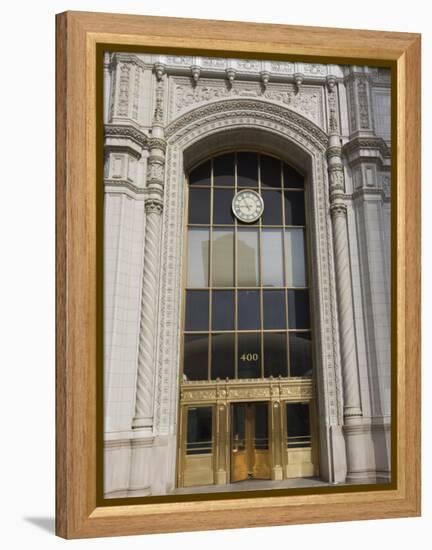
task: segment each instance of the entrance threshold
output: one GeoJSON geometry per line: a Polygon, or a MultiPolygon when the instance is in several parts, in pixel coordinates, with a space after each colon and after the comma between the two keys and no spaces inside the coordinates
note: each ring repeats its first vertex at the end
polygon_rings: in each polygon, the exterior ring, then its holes
{"type": "Polygon", "coordinates": [[[300,488],[326,486],[330,484],[317,478],[295,478],[291,479],[277,481],[271,480],[261,480],[251,479],[223,485],[213,485],[182,488],[178,488],[174,489],[173,494],[188,494],[211,493],[247,491],[253,491],[271,489],[300,488]]]}

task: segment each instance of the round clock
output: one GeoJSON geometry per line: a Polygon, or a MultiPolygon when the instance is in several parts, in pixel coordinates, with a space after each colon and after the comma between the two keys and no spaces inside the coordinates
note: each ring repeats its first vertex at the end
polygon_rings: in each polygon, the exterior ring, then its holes
{"type": "Polygon", "coordinates": [[[232,209],[235,216],[241,221],[247,223],[252,223],[258,220],[262,214],[264,209],[264,202],[261,196],[256,191],[249,189],[245,189],[238,192],[234,197],[232,204],[232,209]]]}

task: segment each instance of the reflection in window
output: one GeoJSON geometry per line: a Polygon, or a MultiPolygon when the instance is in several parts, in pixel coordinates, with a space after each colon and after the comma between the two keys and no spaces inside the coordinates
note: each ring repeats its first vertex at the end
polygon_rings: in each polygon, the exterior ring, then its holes
{"type": "Polygon", "coordinates": [[[215,186],[234,186],[234,174],[235,158],[234,153],[229,153],[222,155],[218,156],[213,159],[214,183],[215,186]]]}
{"type": "Polygon", "coordinates": [[[188,290],[186,294],[185,329],[188,331],[208,331],[209,301],[208,290],[201,291],[199,290],[188,290]]]}
{"type": "Polygon", "coordinates": [[[235,358],[234,351],[234,333],[230,333],[214,334],[213,332],[211,339],[211,379],[227,379],[225,378],[234,379],[235,377],[235,373],[234,362],[235,358]]]}
{"type": "Polygon", "coordinates": [[[216,290],[212,292],[212,330],[234,330],[234,292],[230,290],[216,290]]]}
{"type": "Polygon", "coordinates": [[[209,230],[206,228],[200,228],[197,227],[189,229],[188,256],[188,262],[187,283],[188,287],[207,287],[209,278],[208,276],[209,264],[209,230]]]}
{"type": "Polygon", "coordinates": [[[310,332],[289,332],[290,368],[290,376],[297,377],[312,377],[312,361],[311,338],[310,332]]]}
{"type": "Polygon", "coordinates": [[[260,333],[238,333],[238,349],[237,353],[238,371],[238,378],[257,378],[261,377],[261,340],[260,333]]]}
{"type": "Polygon", "coordinates": [[[282,231],[278,229],[263,229],[261,237],[262,239],[262,252],[263,286],[283,286],[284,282],[283,271],[282,231]]]}
{"type": "Polygon", "coordinates": [[[312,376],[312,352],[305,234],[304,177],[294,169],[274,156],[247,151],[222,153],[193,168],[189,177],[187,266],[185,300],[184,380],[206,380],[279,376],[308,377],[312,376]],[[232,201],[235,193],[244,188],[254,188],[264,199],[264,210],[260,220],[249,225],[238,221],[232,213],[232,201]]]}
{"type": "Polygon", "coordinates": [[[259,283],[259,264],[258,241],[258,229],[240,228],[237,231],[237,282],[238,286],[257,286],[259,283]]]}
{"type": "Polygon", "coordinates": [[[287,445],[288,448],[299,448],[310,447],[311,443],[310,425],[309,406],[307,403],[286,403],[287,445]]]}
{"type": "Polygon", "coordinates": [[[210,224],[210,189],[200,188],[193,188],[191,187],[189,191],[189,215],[188,219],[190,224],[210,224]]]}
{"type": "Polygon", "coordinates": [[[271,376],[275,377],[280,376],[284,377],[288,376],[287,359],[287,350],[286,348],[287,344],[286,333],[274,333],[270,332],[268,333],[264,333],[264,375],[266,378],[271,376]]]}
{"type": "Polygon", "coordinates": [[[183,376],[183,380],[208,380],[208,341],[209,339],[207,334],[186,334],[184,338],[184,355],[183,376]]]}
{"type": "Polygon", "coordinates": [[[237,155],[237,183],[238,187],[245,187],[245,188],[258,186],[258,156],[256,153],[242,152],[238,152],[237,155]]]}
{"type": "Polygon", "coordinates": [[[260,292],[255,290],[238,290],[238,330],[256,330],[261,328],[260,299],[260,292]]]}
{"type": "Polygon", "coordinates": [[[212,452],[212,407],[189,407],[187,414],[187,435],[186,454],[208,454],[212,452]]]}
{"type": "Polygon", "coordinates": [[[305,246],[304,245],[304,228],[289,228],[285,230],[285,256],[286,268],[287,286],[306,286],[305,246]]]}
{"type": "Polygon", "coordinates": [[[234,282],[234,257],[233,234],[233,229],[227,229],[215,228],[213,231],[213,236],[212,245],[213,249],[212,266],[212,280],[213,286],[219,287],[228,286],[233,286],[234,282]]]}

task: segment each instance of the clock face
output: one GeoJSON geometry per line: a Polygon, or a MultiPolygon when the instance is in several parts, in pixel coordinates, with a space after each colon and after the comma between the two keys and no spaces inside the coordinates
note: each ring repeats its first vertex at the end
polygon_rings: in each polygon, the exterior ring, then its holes
{"type": "Polygon", "coordinates": [[[235,196],[232,203],[232,209],[236,217],[241,221],[247,223],[253,223],[259,219],[264,209],[264,203],[262,198],[255,190],[246,189],[238,192],[235,196]]]}

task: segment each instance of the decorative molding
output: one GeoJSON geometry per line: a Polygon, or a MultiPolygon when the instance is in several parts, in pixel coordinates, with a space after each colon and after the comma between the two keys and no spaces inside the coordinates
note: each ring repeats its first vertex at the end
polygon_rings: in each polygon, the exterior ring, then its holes
{"type": "Polygon", "coordinates": [[[211,101],[231,98],[235,99],[250,98],[263,99],[283,105],[305,116],[321,127],[323,127],[322,95],[323,91],[321,86],[302,86],[302,93],[298,94],[295,87],[292,83],[284,85],[276,83],[268,83],[269,73],[264,73],[260,76],[261,82],[237,82],[232,87],[228,87],[219,80],[207,80],[201,79],[199,85],[192,87],[189,82],[181,78],[174,79],[171,90],[170,113],[170,119],[200,104],[207,104],[211,101]]]}
{"type": "Polygon", "coordinates": [[[130,139],[138,145],[144,149],[148,147],[148,137],[145,133],[131,125],[109,124],[104,125],[104,134],[105,138],[110,137],[117,138],[130,139]]]}
{"type": "Polygon", "coordinates": [[[375,150],[379,151],[382,157],[390,159],[391,157],[391,150],[387,144],[382,138],[378,137],[355,137],[349,141],[343,146],[343,150],[344,154],[349,155],[362,149],[375,150]]]}
{"type": "Polygon", "coordinates": [[[222,120],[228,117],[240,118],[261,119],[263,118],[284,124],[294,124],[298,125],[298,131],[305,137],[313,137],[320,148],[326,148],[328,140],[326,133],[314,123],[308,120],[303,116],[287,108],[265,101],[257,99],[238,99],[236,98],[213,102],[209,104],[198,107],[173,120],[166,128],[166,133],[167,141],[173,135],[180,132],[187,127],[202,119],[219,115],[222,120]]]}

